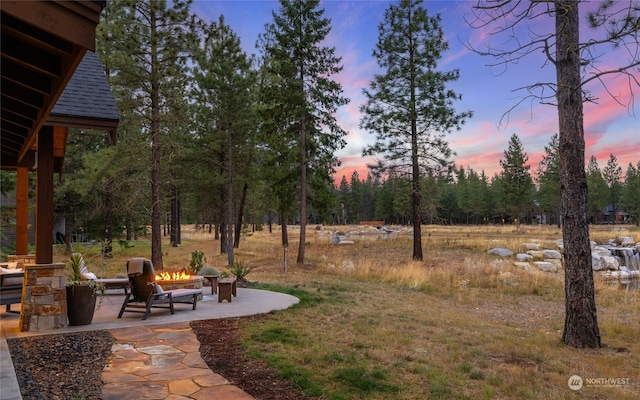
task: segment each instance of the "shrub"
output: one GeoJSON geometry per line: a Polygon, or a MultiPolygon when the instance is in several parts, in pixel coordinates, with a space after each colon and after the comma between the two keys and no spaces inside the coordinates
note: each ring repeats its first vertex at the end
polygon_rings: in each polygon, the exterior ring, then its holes
{"type": "Polygon", "coordinates": [[[197,274],[198,275],[202,276],[207,275],[215,275],[219,276],[221,275],[219,271],[216,268],[212,267],[204,267],[198,271],[197,274]]]}
{"type": "Polygon", "coordinates": [[[235,277],[240,281],[246,281],[246,277],[256,268],[256,266],[250,265],[246,265],[240,261],[235,261],[231,267],[229,267],[229,274],[235,277]]]}
{"type": "Polygon", "coordinates": [[[191,260],[189,264],[189,272],[194,275],[199,273],[198,272],[204,267],[204,258],[205,260],[204,252],[198,250],[191,252],[191,260]]]}

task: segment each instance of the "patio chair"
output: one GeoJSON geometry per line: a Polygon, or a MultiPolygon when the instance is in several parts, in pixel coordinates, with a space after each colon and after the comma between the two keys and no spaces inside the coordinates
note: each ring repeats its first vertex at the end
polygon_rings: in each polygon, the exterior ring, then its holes
{"type": "Polygon", "coordinates": [[[120,319],[124,312],[136,312],[144,314],[141,320],[146,320],[152,308],[169,308],[171,314],[175,314],[174,304],[179,303],[192,304],[192,310],[196,309],[198,298],[202,296],[203,289],[187,289],[163,290],[161,286],[155,282],[155,272],[151,261],[143,258],[132,258],[127,261],[127,269],[131,290],[126,294],[124,302],[118,315],[120,319]]]}
{"type": "Polygon", "coordinates": [[[129,278],[98,278],[95,274],[90,272],[87,267],[84,259],[82,256],[80,263],[80,269],[81,275],[83,279],[88,279],[93,280],[98,284],[98,288],[104,295],[107,289],[123,289],[126,295],[128,291],[129,285],[129,278]]]}

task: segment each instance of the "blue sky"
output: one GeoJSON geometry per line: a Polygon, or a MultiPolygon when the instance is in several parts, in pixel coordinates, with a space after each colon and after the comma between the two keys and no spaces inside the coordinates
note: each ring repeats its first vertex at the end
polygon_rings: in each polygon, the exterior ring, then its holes
{"type": "MultiPolygon", "coordinates": [[[[507,68],[487,66],[496,61],[489,57],[482,57],[468,50],[463,43],[468,42],[479,48],[497,40],[488,35],[486,31],[471,29],[465,21],[465,17],[471,17],[473,1],[425,1],[423,5],[430,15],[441,14],[444,33],[450,47],[438,64],[441,70],[460,69],[460,80],[449,86],[463,97],[456,107],[459,111],[473,110],[474,116],[461,129],[448,135],[449,145],[458,154],[452,157],[457,166],[471,167],[478,173],[482,171],[490,177],[501,171],[499,163],[513,133],[518,135],[528,156],[532,173],[536,168],[552,135],[558,131],[557,110],[552,106],[526,101],[504,116],[526,93],[514,89],[538,82],[555,81],[555,69],[550,65],[544,66],[543,54],[537,54],[507,68]]],[[[345,174],[348,180],[356,169],[361,179],[367,176],[366,161],[361,155],[364,145],[372,141],[375,135],[358,128],[360,114],[358,110],[364,99],[362,92],[377,71],[377,64],[371,54],[377,40],[377,26],[383,19],[385,9],[393,2],[368,0],[354,1],[331,0],[320,2],[326,16],[332,20],[332,30],[325,44],[336,48],[337,55],[342,57],[343,71],[333,78],[341,83],[346,96],[351,99],[350,104],[340,109],[337,116],[339,123],[348,133],[347,146],[336,154],[342,162],[334,178],[339,181],[345,174]]],[[[604,90],[602,85],[595,84],[588,87],[597,98],[597,104],[586,104],[584,109],[585,121],[586,161],[595,154],[601,169],[605,166],[611,153],[617,157],[618,163],[625,172],[629,163],[636,165],[640,159],[640,105],[623,106],[614,101],[604,90]]],[[[248,54],[256,54],[255,43],[265,24],[272,22],[272,11],[280,9],[278,1],[230,1],[196,0],[191,10],[207,21],[215,20],[223,13],[226,22],[241,38],[243,47],[248,54]]],[[[628,79],[617,78],[607,81],[608,90],[627,105],[631,99],[628,79]]],[[[625,55],[607,49],[599,63],[604,66],[613,65],[625,55]]],[[[542,31],[553,27],[551,19],[548,26],[540,19],[534,29],[542,31]]],[[[635,85],[635,94],[640,95],[640,87],[635,85]]],[[[640,73],[636,69],[635,75],[640,81],[640,73]]],[[[581,33],[582,40],[589,36],[581,33]]]]}

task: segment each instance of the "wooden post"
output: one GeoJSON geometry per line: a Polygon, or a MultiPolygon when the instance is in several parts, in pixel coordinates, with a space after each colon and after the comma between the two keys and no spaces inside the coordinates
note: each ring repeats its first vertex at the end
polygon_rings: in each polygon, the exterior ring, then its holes
{"type": "Polygon", "coordinates": [[[53,260],[53,192],[54,165],[53,144],[54,140],[53,127],[45,126],[40,129],[38,136],[37,168],[36,179],[36,264],[51,264],[53,260]]]}
{"type": "Polygon", "coordinates": [[[29,206],[28,189],[29,173],[27,168],[17,168],[16,201],[16,255],[28,255],[28,210],[29,206]]]}

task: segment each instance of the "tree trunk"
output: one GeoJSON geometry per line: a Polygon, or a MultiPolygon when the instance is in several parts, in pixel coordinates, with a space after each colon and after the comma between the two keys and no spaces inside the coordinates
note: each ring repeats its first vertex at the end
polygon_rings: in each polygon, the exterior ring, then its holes
{"type": "Polygon", "coordinates": [[[113,258],[113,248],[112,244],[113,238],[113,217],[114,213],[113,196],[113,182],[109,181],[106,187],[105,200],[105,222],[104,237],[103,256],[107,258],[113,258]]]}
{"type": "Polygon", "coordinates": [[[282,212],[280,221],[281,227],[281,233],[282,243],[283,247],[288,247],[289,242],[288,244],[287,224],[285,218],[283,213],[282,212]]]}
{"type": "Polygon", "coordinates": [[[301,178],[300,182],[301,186],[300,213],[300,236],[297,260],[297,264],[303,264],[305,257],[306,227],[307,218],[306,213],[307,174],[306,152],[307,148],[306,143],[306,134],[305,115],[303,110],[303,115],[301,119],[300,138],[300,145],[301,159],[300,163],[301,169],[301,178]]]}
{"type": "Polygon", "coordinates": [[[245,182],[243,186],[237,218],[236,226],[235,227],[234,248],[239,248],[239,245],[243,220],[244,208],[245,210],[248,188],[248,184],[245,182]]]}
{"type": "Polygon", "coordinates": [[[563,343],[579,348],[597,348],[601,346],[597,317],[590,245],[587,216],[587,187],[584,154],[585,148],[579,50],[579,22],[578,3],[572,0],[561,0],[556,3],[556,68],[558,89],[557,94],[559,122],[559,148],[562,207],[562,226],[564,245],[565,287],[565,321],[563,337],[563,343]]]}
{"type": "Polygon", "coordinates": [[[220,237],[220,254],[226,254],[227,248],[227,230],[225,222],[221,222],[218,226],[219,233],[220,237]]]}
{"type": "Polygon", "coordinates": [[[178,247],[178,196],[177,186],[173,182],[171,185],[171,204],[170,227],[170,247],[178,247]]]}
{"type": "Polygon", "coordinates": [[[226,241],[225,240],[229,267],[233,267],[234,262],[233,231],[233,153],[232,130],[230,127],[227,132],[228,133],[227,138],[227,219],[228,231],[226,241]]]}
{"type": "Polygon", "coordinates": [[[157,24],[155,12],[152,10],[150,24],[151,34],[151,75],[151,135],[152,161],[151,184],[152,188],[151,243],[151,260],[155,270],[163,270],[162,247],[161,214],[160,183],[160,158],[161,154],[159,116],[160,109],[159,100],[159,90],[160,90],[158,66],[158,55],[155,41],[157,24]]]}

